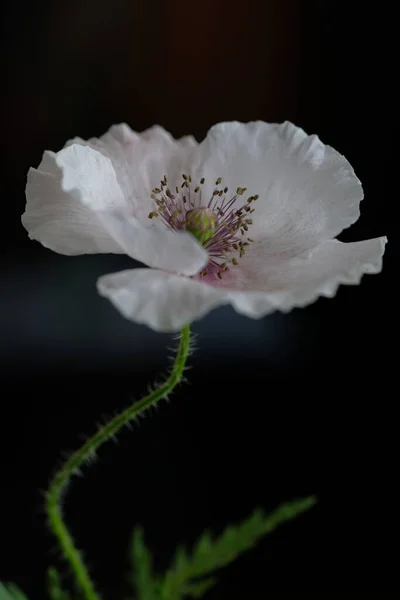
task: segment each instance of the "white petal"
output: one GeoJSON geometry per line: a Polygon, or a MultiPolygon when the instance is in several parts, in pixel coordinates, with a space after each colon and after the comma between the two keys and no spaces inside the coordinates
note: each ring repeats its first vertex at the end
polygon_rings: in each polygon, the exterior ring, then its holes
{"type": "Polygon", "coordinates": [[[315,301],[321,296],[331,297],[335,295],[340,284],[359,284],[363,274],[378,274],[382,268],[382,259],[387,238],[383,237],[359,242],[344,243],[334,240],[323,242],[310,253],[306,253],[302,256],[286,260],[266,261],[261,247],[248,254],[237,269],[235,282],[231,281],[227,289],[232,305],[238,312],[254,318],[259,318],[277,309],[286,312],[296,307],[302,307],[315,301]],[[236,285],[236,292],[231,288],[236,285]]]}
{"type": "Polygon", "coordinates": [[[146,222],[149,212],[156,207],[151,199],[151,190],[160,185],[160,180],[166,175],[172,189],[182,181],[182,173],[190,172],[193,159],[193,152],[198,144],[192,136],[188,136],[175,140],[166,130],[159,126],[154,126],[140,133],[133,132],[127,124],[120,124],[111,127],[109,131],[99,139],[93,138],[87,141],[77,138],[68,142],[67,146],[76,142],[88,145],[111,159],[119,183],[125,195],[129,200],[134,210],[135,217],[146,222]]]}
{"type": "Polygon", "coordinates": [[[303,250],[311,248],[321,241],[335,237],[344,229],[356,221],[359,216],[359,204],[363,197],[362,187],[346,159],[332,148],[323,144],[316,135],[309,136],[301,129],[290,123],[272,124],[261,122],[242,123],[232,122],[219,124],[211,128],[206,138],[199,147],[195,177],[207,177],[209,182],[208,193],[212,192],[217,177],[223,177],[223,185],[229,186],[229,190],[234,193],[237,187],[247,187],[246,196],[238,197],[241,201],[248,195],[259,194],[260,198],[254,205],[253,224],[249,229],[249,235],[255,239],[268,239],[277,251],[294,255],[303,250]]]}
{"type": "Polygon", "coordinates": [[[58,157],[58,162],[63,168],[63,187],[80,198],[82,204],[86,204],[93,208],[106,229],[119,244],[127,254],[151,267],[192,275],[196,273],[207,264],[208,254],[191,234],[184,232],[175,232],[166,228],[159,229],[151,224],[149,218],[144,226],[135,216],[131,216],[131,211],[119,209],[109,210],[110,203],[107,198],[119,195],[119,206],[125,207],[122,192],[118,185],[110,159],[88,146],[80,146],[75,144],[63,150],[58,157]],[[92,163],[100,174],[96,179],[91,167],[92,163]]]}
{"type": "Polygon", "coordinates": [[[133,269],[103,276],[99,279],[97,284],[99,293],[110,300],[117,309],[128,319],[148,326],[157,331],[169,332],[178,331],[185,325],[200,318],[216,306],[229,302],[223,291],[183,276],[173,275],[156,269],[133,269]]]}
{"type": "MultiPolygon", "coordinates": [[[[59,235],[60,230],[68,230],[69,253],[110,251],[125,252],[133,258],[150,266],[183,273],[190,275],[197,273],[207,262],[207,253],[190,234],[174,232],[166,229],[160,230],[152,226],[148,220],[145,226],[132,216],[116,177],[111,160],[89,146],[74,144],[52,156],[60,172],[57,183],[61,190],[60,198],[65,202],[52,203],[52,197],[41,196],[42,190],[37,188],[36,199],[46,198],[45,209],[51,212],[51,218],[43,211],[35,215],[40,225],[40,237],[36,234],[36,238],[47,246],[60,252],[65,251],[64,246],[60,246],[65,237],[59,235]],[[107,240],[108,245],[93,244],[82,249],[82,231],[90,237],[93,228],[98,241],[98,230],[103,234],[101,240],[107,240]]],[[[87,244],[87,237],[83,237],[83,242],[87,244]]]]}
{"type": "Polygon", "coordinates": [[[198,242],[193,235],[185,232],[177,232],[167,229],[159,229],[153,226],[144,226],[143,223],[128,214],[117,212],[113,213],[106,212],[99,216],[103,219],[104,225],[120,244],[126,253],[137,260],[151,267],[191,276],[199,272],[208,263],[208,253],[198,242]]]}
{"type": "Polygon", "coordinates": [[[38,169],[29,169],[26,190],[26,208],[22,218],[22,223],[29,233],[30,238],[59,253],[70,255],[101,252],[114,253],[124,252],[119,243],[112,237],[96,214],[99,208],[119,208],[125,204],[110,161],[88,149],[76,145],[59,153],[45,152],[38,169]],[[82,169],[78,169],[76,182],[72,182],[74,165],[81,161],[85,166],[85,184],[87,191],[84,201],[80,194],[75,193],[75,187],[82,184],[82,169]],[[69,166],[68,178],[65,183],[65,170],[69,166]]]}
{"type": "Polygon", "coordinates": [[[185,277],[150,269],[137,269],[106,275],[98,279],[98,290],[101,295],[108,298],[126,318],[163,332],[178,331],[186,324],[198,319],[217,306],[231,304],[236,311],[253,318],[260,318],[276,310],[285,311],[314,302],[319,296],[333,296],[341,283],[358,284],[364,273],[378,273],[381,269],[386,237],[362,242],[346,244],[333,240],[323,243],[308,257],[298,258],[268,267],[259,262],[259,268],[245,273],[239,268],[234,290],[232,278],[229,287],[216,287],[185,277]]]}

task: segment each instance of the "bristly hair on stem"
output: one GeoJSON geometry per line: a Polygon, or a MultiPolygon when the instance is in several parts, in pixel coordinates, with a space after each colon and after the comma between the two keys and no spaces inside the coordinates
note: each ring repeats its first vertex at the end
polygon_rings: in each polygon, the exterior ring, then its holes
{"type": "Polygon", "coordinates": [[[45,496],[45,507],[50,528],[58,540],[63,556],[71,568],[78,589],[85,600],[100,600],[100,596],[85,564],[80,552],[76,547],[73,539],[63,519],[62,510],[62,499],[73,475],[80,473],[81,467],[86,463],[92,461],[98,448],[104,443],[115,436],[123,427],[129,424],[151,407],[156,405],[162,399],[167,397],[182,380],[187,358],[191,350],[190,341],[190,326],[186,325],[182,330],[179,337],[179,344],[174,362],[170,373],[166,380],[142,399],[134,403],[102,426],[98,430],[92,437],[86,440],[82,447],[69,456],[61,468],[56,472],[51,481],[45,496]]]}
{"type": "MultiPolygon", "coordinates": [[[[182,546],[178,547],[173,563],[163,577],[153,572],[152,555],[145,545],[142,531],[137,527],[133,540],[132,553],[134,575],[133,580],[140,600],[181,600],[185,597],[200,598],[217,582],[214,571],[228,564],[257,543],[262,536],[272,531],[283,522],[292,519],[315,504],[315,498],[311,497],[279,506],[271,515],[265,515],[259,509],[239,525],[227,527],[219,537],[213,537],[205,531],[189,554],[182,546]]],[[[148,409],[170,394],[177,384],[182,382],[187,358],[193,348],[190,343],[190,329],[187,325],[181,332],[178,350],[170,373],[166,380],[141,400],[136,402],[101,426],[93,436],[85,440],[83,446],[68,457],[65,463],[53,477],[45,497],[45,506],[50,527],[58,541],[63,555],[70,567],[75,579],[80,600],[100,600],[100,596],[78,549],[63,520],[62,507],[63,496],[73,475],[81,474],[81,467],[90,462],[96,457],[96,450],[109,439],[113,439],[124,426],[129,426],[148,409]]],[[[48,588],[51,600],[72,600],[72,596],[63,588],[60,575],[53,566],[48,571],[48,588]]],[[[0,600],[28,600],[22,591],[13,584],[3,585],[0,581],[0,600]]]]}

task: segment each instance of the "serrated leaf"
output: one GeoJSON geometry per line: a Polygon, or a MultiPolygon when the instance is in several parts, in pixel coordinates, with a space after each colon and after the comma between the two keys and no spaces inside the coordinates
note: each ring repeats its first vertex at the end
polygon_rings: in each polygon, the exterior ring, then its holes
{"type": "Polygon", "coordinates": [[[196,582],[192,582],[186,585],[183,591],[183,595],[190,596],[195,599],[200,598],[210,589],[217,583],[217,579],[213,577],[196,582]]]}
{"type": "Polygon", "coordinates": [[[153,571],[153,562],[151,553],[145,544],[143,531],[139,528],[136,528],[133,535],[131,555],[134,575],[134,582],[138,595],[138,600],[159,600],[160,597],[158,591],[159,583],[153,571]]]}
{"type": "Polygon", "coordinates": [[[13,583],[9,583],[5,585],[0,582],[0,600],[28,600],[27,596],[13,583]]]}
{"type": "Polygon", "coordinates": [[[55,567],[50,567],[48,570],[48,588],[51,600],[71,600],[71,595],[67,591],[63,590],[61,581],[61,577],[59,573],[55,567]]]}
{"type": "Polygon", "coordinates": [[[190,595],[192,591],[201,591],[201,587],[197,587],[201,581],[194,584],[190,580],[203,577],[213,571],[231,563],[243,553],[255,546],[258,541],[265,535],[271,532],[282,523],[292,519],[313,506],[316,501],[313,497],[301,500],[283,504],[269,515],[264,515],[263,511],[257,509],[243,522],[236,526],[229,525],[218,538],[212,540],[209,532],[205,532],[197,542],[190,557],[181,547],[177,552],[171,568],[167,571],[161,584],[162,596],[165,600],[179,600],[185,595],[190,595]]]}

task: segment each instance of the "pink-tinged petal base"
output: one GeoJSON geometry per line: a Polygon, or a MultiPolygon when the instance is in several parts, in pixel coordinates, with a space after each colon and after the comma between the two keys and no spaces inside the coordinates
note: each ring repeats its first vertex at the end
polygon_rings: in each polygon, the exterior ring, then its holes
{"type": "Polygon", "coordinates": [[[289,260],[273,267],[263,263],[260,256],[253,270],[242,268],[225,283],[221,281],[213,284],[156,270],[144,269],[130,270],[103,276],[98,281],[98,290],[101,295],[108,298],[127,319],[146,325],[157,331],[171,332],[180,330],[184,325],[200,318],[218,306],[231,304],[237,312],[253,318],[260,318],[276,310],[287,311],[295,307],[304,306],[314,301],[320,296],[333,296],[340,284],[358,284],[363,274],[380,272],[386,238],[378,238],[368,241],[344,244],[335,240],[325,242],[315,249],[310,256],[289,260]]]}

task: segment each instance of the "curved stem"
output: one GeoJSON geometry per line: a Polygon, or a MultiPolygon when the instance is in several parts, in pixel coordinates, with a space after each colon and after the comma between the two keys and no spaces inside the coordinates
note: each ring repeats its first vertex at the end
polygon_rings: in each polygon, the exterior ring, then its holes
{"type": "Polygon", "coordinates": [[[139,401],[130,406],[97,431],[80,449],[73,453],[53,478],[46,495],[46,509],[50,527],[57,538],[65,558],[69,564],[76,579],[78,587],[86,600],[101,600],[81,556],[63,520],[61,505],[62,496],[71,478],[80,468],[85,461],[92,456],[99,447],[129,422],[134,420],[136,416],[155,404],[160,400],[168,395],[181,380],[189,352],[190,340],[190,328],[188,324],[182,330],[178,349],[171,373],[166,381],[155,390],[139,401]]]}

